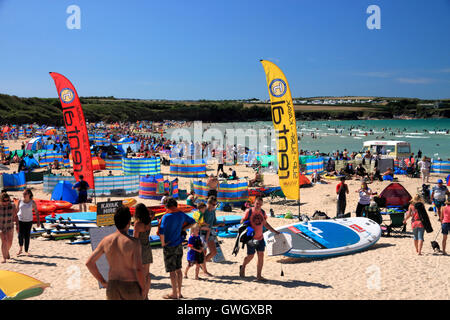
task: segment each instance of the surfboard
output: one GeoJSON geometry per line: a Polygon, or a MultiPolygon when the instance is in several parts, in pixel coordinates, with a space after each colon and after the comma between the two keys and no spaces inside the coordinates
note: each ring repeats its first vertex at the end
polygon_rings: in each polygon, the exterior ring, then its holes
{"type": "Polygon", "coordinates": [[[86,244],[90,244],[91,242],[91,240],[89,239],[79,239],[81,240],[69,241],[66,243],[72,245],[86,244]]]}
{"type": "Polygon", "coordinates": [[[232,232],[229,230],[227,231],[222,231],[217,233],[218,237],[227,238],[236,238],[238,234],[236,233],[238,232],[232,232]]]}
{"type": "Polygon", "coordinates": [[[69,222],[68,221],[70,218],[71,222],[78,223],[92,223],[92,221],[96,221],[97,217],[97,213],[95,212],[73,212],[71,213],[55,214],[54,216],[50,215],[46,216],[45,220],[50,223],[52,222],[63,221],[69,222]]]}
{"type": "MultiPolygon", "coordinates": [[[[288,252],[284,253],[285,256],[297,258],[307,257],[308,258],[320,258],[350,254],[364,250],[368,248],[377,242],[381,236],[381,228],[377,223],[370,219],[362,217],[353,217],[355,218],[334,219],[299,222],[281,227],[275,229],[278,231],[290,234],[292,241],[292,247],[288,252]]],[[[264,235],[265,239],[269,239],[272,233],[268,230],[264,235]]]]}
{"type": "Polygon", "coordinates": [[[65,229],[81,229],[86,230],[92,228],[98,228],[97,224],[93,223],[85,223],[87,224],[80,223],[82,224],[76,223],[69,223],[65,224],[59,224],[55,226],[56,228],[65,229]]]}
{"type": "Polygon", "coordinates": [[[46,229],[42,228],[33,228],[30,234],[31,237],[33,238],[41,236],[42,234],[46,232],[46,229]]]}
{"type": "Polygon", "coordinates": [[[433,231],[433,229],[427,212],[423,204],[424,203],[419,202],[415,204],[415,207],[426,232],[428,233],[432,233],[433,231]]]}
{"type": "Polygon", "coordinates": [[[239,229],[240,225],[241,226],[240,224],[235,224],[237,225],[234,225],[228,228],[228,231],[233,233],[237,233],[239,229]]]}
{"type": "Polygon", "coordinates": [[[287,253],[288,251],[292,249],[292,235],[284,232],[279,234],[267,233],[264,234],[264,239],[266,243],[267,253],[269,256],[273,256],[280,255],[287,253]]]}

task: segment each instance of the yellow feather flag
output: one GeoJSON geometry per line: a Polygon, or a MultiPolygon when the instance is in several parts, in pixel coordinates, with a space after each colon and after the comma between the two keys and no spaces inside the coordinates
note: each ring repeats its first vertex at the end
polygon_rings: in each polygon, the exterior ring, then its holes
{"type": "Polygon", "coordinates": [[[299,162],[298,141],[295,114],[290,90],[285,76],[281,70],[273,63],[265,60],[260,60],[265,70],[269,94],[271,102],[271,109],[272,119],[276,134],[277,147],[278,151],[277,157],[278,163],[278,173],[280,185],[287,199],[300,200],[299,177],[300,173],[299,162]]]}

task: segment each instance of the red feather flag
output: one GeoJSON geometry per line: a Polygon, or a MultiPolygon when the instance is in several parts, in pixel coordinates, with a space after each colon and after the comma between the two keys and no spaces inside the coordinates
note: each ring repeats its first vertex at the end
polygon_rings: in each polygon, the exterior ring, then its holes
{"type": "Polygon", "coordinates": [[[89,140],[84,114],[82,108],[77,92],[71,82],[61,74],[50,72],[50,75],[53,79],[55,83],[59,98],[61,102],[63,113],[63,117],[66,128],[66,133],[68,137],[72,156],[75,179],[79,182],[79,176],[83,175],[85,180],[91,189],[95,188],[89,140]]]}

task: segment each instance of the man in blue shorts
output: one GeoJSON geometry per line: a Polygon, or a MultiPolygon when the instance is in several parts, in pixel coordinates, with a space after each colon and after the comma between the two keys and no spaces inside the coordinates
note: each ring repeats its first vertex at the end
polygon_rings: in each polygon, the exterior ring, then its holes
{"type": "Polygon", "coordinates": [[[450,194],[449,190],[448,189],[444,184],[443,186],[443,181],[444,180],[440,179],[437,181],[438,185],[432,188],[431,200],[432,200],[435,206],[437,211],[436,213],[439,218],[441,215],[441,208],[445,205],[446,197],[446,196],[450,194]]]}
{"type": "Polygon", "coordinates": [[[166,272],[169,272],[172,286],[172,295],[168,294],[163,297],[165,299],[179,299],[183,298],[181,291],[183,274],[182,271],[182,259],[183,253],[182,240],[183,242],[182,232],[188,229],[197,222],[194,219],[178,209],[177,201],[171,197],[166,197],[165,205],[167,212],[162,218],[159,232],[161,241],[161,245],[163,248],[163,253],[166,272]]]}

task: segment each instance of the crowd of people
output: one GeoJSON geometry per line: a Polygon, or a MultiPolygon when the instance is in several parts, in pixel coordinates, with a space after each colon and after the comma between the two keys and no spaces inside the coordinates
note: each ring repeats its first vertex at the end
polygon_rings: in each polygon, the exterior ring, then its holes
{"type": "MultiPolygon", "coordinates": [[[[148,299],[151,286],[150,266],[154,261],[151,247],[148,240],[151,228],[152,213],[142,204],[137,204],[133,236],[128,235],[128,231],[131,225],[131,216],[129,208],[125,207],[118,208],[114,216],[114,221],[118,231],[103,238],[85,264],[95,278],[106,290],[106,297],[110,300],[137,300],[148,299]],[[96,262],[105,253],[109,266],[108,280],[106,281],[97,267],[96,262]]],[[[195,279],[199,279],[200,269],[206,277],[214,277],[207,271],[207,265],[217,253],[215,228],[224,225],[217,220],[216,213],[217,200],[214,196],[210,196],[206,203],[200,203],[197,207],[200,213],[196,220],[178,209],[178,202],[172,197],[166,197],[165,204],[167,212],[162,218],[159,231],[163,253],[163,262],[170,279],[172,292],[163,296],[164,299],[183,299],[182,288],[183,278],[188,278],[189,269],[195,265],[195,279]],[[183,247],[186,243],[188,248],[186,266],[183,275],[183,247]],[[190,228],[190,237],[185,233],[190,228]]],[[[257,197],[253,206],[247,209],[241,221],[242,225],[246,222],[255,234],[247,244],[247,254],[239,268],[239,277],[245,277],[245,269],[257,253],[257,281],[267,281],[262,275],[264,260],[265,244],[263,234],[264,227],[275,233],[280,233],[268,224],[266,214],[262,208],[263,198],[257,197]]]]}

